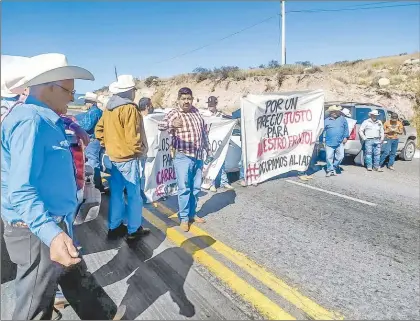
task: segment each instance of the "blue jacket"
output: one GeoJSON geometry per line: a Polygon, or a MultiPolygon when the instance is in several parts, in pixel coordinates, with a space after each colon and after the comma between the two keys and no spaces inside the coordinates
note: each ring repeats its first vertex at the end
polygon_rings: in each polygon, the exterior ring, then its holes
{"type": "Polygon", "coordinates": [[[331,117],[327,117],[324,122],[325,142],[327,146],[332,147],[338,147],[342,143],[344,139],[349,137],[350,133],[349,132],[348,124],[344,116],[341,116],[336,119],[331,117]]]}
{"type": "Polygon", "coordinates": [[[94,134],[95,128],[99,120],[102,116],[102,110],[100,109],[95,105],[93,105],[87,112],[81,113],[75,116],[76,120],[81,127],[88,133],[91,138],[94,138],[95,136],[94,134]]]}
{"type": "Polygon", "coordinates": [[[45,104],[29,96],[25,103],[13,109],[1,124],[1,215],[5,221],[11,223],[22,221],[27,224],[32,233],[38,237],[49,247],[51,242],[62,230],[54,221],[54,217],[64,217],[66,222],[74,214],[77,204],[77,192],[74,165],[72,156],[66,136],[63,120],[45,104]]]}

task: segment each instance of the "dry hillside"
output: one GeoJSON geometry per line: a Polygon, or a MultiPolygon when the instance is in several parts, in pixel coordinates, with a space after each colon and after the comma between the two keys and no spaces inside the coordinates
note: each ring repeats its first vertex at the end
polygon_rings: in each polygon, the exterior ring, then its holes
{"type": "MultiPolygon", "coordinates": [[[[181,75],[166,79],[152,77],[138,81],[137,99],[143,96],[151,97],[155,106],[163,107],[169,107],[174,105],[178,88],[186,86],[193,90],[196,101],[195,105],[199,108],[204,108],[208,96],[213,95],[219,97],[219,107],[228,113],[238,108],[240,97],[249,93],[277,92],[282,91],[316,89],[324,89],[327,100],[354,101],[375,103],[386,106],[409,119],[418,118],[420,105],[420,65],[419,61],[420,53],[410,54],[402,54],[398,56],[384,57],[368,60],[344,61],[322,66],[313,66],[308,62],[280,67],[274,62],[269,63],[269,67],[263,66],[246,70],[240,70],[236,67],[223,67],[212,70],[197,68],[193,73],[181,75]]],[[[107,88],[101,88],[98,93],[107,94],[107,88]]]]}

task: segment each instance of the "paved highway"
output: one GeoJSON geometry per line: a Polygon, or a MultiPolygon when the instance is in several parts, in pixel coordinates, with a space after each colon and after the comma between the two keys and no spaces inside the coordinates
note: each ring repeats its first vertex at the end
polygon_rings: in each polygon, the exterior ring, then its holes
{"type": "MultiPolygon", "coordinates": [[[[326,178],[322,171],[315,174],[313,179],[305,183],[292,176],[264,183],[256,187],[236,187],[236,191],[220,191],[216,194],[204,192],[200,202],[200,216],[205,216],[208,223],[193,227],[189,233],[182,233],[175,222],[176,198],[171,198],[165,202],[147,206],[144,210],[145,224],[152,229],[152,234],[131,248],[123,241],[110,242],[106,240],[107,197],[103,199],[100,217],[95,221],[76,227],[76,235],[83,245],[87,272],[82,278],[87,290],[69,298],[72,304],[63,311],[64,319],[86,319],[88,309],[93,310],[97,318],[109,318],[109,313],[120,304],[127,305],[126,319],[344,319],[420,319],[419,262],[419,159],[409,162],[397,161],[395,172],[373,173],[352,165],[345,166],[343,174],[337,177],[326,178]]],[[[2,304],[1,319],[10,319],[13,308],[13,289],[14,267],[10,263],[2,240],[2,304]]]]}

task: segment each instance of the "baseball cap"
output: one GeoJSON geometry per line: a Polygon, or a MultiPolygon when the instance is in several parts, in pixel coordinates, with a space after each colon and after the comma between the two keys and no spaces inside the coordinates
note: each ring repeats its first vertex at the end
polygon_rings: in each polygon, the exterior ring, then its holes
{"type": "Polygon", "coordinates": [[[208,99],[207,104],[210,106],[216,106],[218,102],[218,101],[217,97],[213,96],[210,96],[208,99]]]}

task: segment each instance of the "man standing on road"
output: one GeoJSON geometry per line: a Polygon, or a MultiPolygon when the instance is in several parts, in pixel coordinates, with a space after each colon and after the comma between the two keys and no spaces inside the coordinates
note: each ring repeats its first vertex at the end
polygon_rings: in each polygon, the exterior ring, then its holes
{"type": "Polygon", "coordinates": [[[58,116],[67,112],[67,104],[74,99],[74,79],[94,80],[93,74],[80,67],[68,66],[66,56],[59,54],[44,54],[30,58],[25,70],[21,75],[6,80],[6,85],[12,92],[30,87],[30,93],[25,102],[12,110],[2,122],[1,131],[1,183],[2,187],[1,213],[4,224],[4,238],[10,258],[17,266],[17,273],[15,281],[16,293],[16,305],[13,318],[18,320],[31,319],[41,315],[41,319],[51,319],[55,293],[58,279],[63,272],[63,268],[78,264],[81,260],[71,238],[72,220],[77,205],[76,194],[76,183],[72,155],[66,138],[63,120],[58,116]]]}
{"type": "Polygon", "coordinates": [[[202,182],[202,174],[204,151],[210,156],[209,140],[204,120],[200,114],[199,110],[192,105],[193,97],[191,89],[187,88],[181,88],[178,93],[178,106],[169,112],[165,117],[163,121],[159,123],[159,130],[164,131],[169,130],[173,138],[171,147],[175,154],[173,162],[175,170],[178,189],[178,198],[180,226],[183,231],[189,231],[189,223],[195,222],[200,223],[205,223],[205,220],[196,216],[197,200],[197,196],[200,191],[202,182]]]}
{"type": "MultiPolygon", "coordinates": [[[[223,163],[221,168],[215,180],[211,182],[203,184],[202,188],[206,190],[210,190],[212,192],[217,192],[216,184],[228,190],[233,190],[234,188],[230,185],[225,168],[225,163],[223,163]]],[[[229,119],[232,117],[229,117],[217,109],[218,101],[217,97],[213,96],[210,96],[207,103],[208,107],[209,115],[214,117],[229,118],[229,119]]]]}
{"type": "Polygon", "coordinates": [[[97,105],[98,100],[97,95],[91,92],[87,92],[84,98],[85,105],[88,111],[77,114],[75,118],[78,123],[89,135],[90,141],[85,150],[85,154],[87,159],[87,163],[94,169],[94,183],[96,188],[103,192],[104,188],[102,184],[101,173],[101,149],[100,142],[95,137],[95,128],[99,120],[102,116],[102,111],[97,105]]]}
{"type": "Polygon", "coordinates": [[[378,110],[374,110],[369,113],[369,118],[362,123],[359,129],[359,134],[361,138],[364,142],[365,148],[365,164],[368,171],[372,171],[372,164],[375,171],[383,172],[383,170],[380,166],[381,149],[382,143],[384,139],[384,131],[382,122],[377,118],[379,114],[378,110]],[[372,162],[372,153],[373,155],[373,165],[372,162]]]}
{"type": "Polygon", "coordinates": [[[329,107],[327,111],[329,115],[325,120],[324,124],[326,157],[327,165],[326,172],[327,172],[326,176],[328,177],[336,175],[336,173],[341,173],[340,169],[340,165],[344,157],[344,146],[347,141],[349,134],[348,124],[345,118],[341,114],[341,107],[335,105],[329,107]]]}
{"type": "Polygon", "coordinates": [[[380,166],[383,167],[386,159],[389,155],[388,167],[390,170],[394,170],[393,166],[395,161],[397,149],[398,148],[399,140],[398,135],[402,135],[404,128],[402,123],[399,119],[397,113],[392,113],[391,119],[384,123],[384,128],[385,140],[381,157],[380,162],[380,166]]]}
{"type": "Polygon", "coordinates": [[[150,230],[142,227],[142,212],[143,202],[141,196],[141,181],[142,171],[140,158],[146,156],[148,147],[144,129],[143,119],[137,105],[133,102],[135,95],[135,83],[132,75],[120,75],[117,81],[109,85],[109,90],[113,95],[109,100],[105,110],[95,129],[95,135],[105,149],[112,163],[110,182],[111,194],[109,208],[109,225],[108,238],[113,239],[127,235],[127,241],[133,241],[149,233],[150,230]],[[124,198],[124,188],[127,192],[127,209],[124,198]],[[126,218],[128,222],[127,228],[123,223],[126,218]]]}

